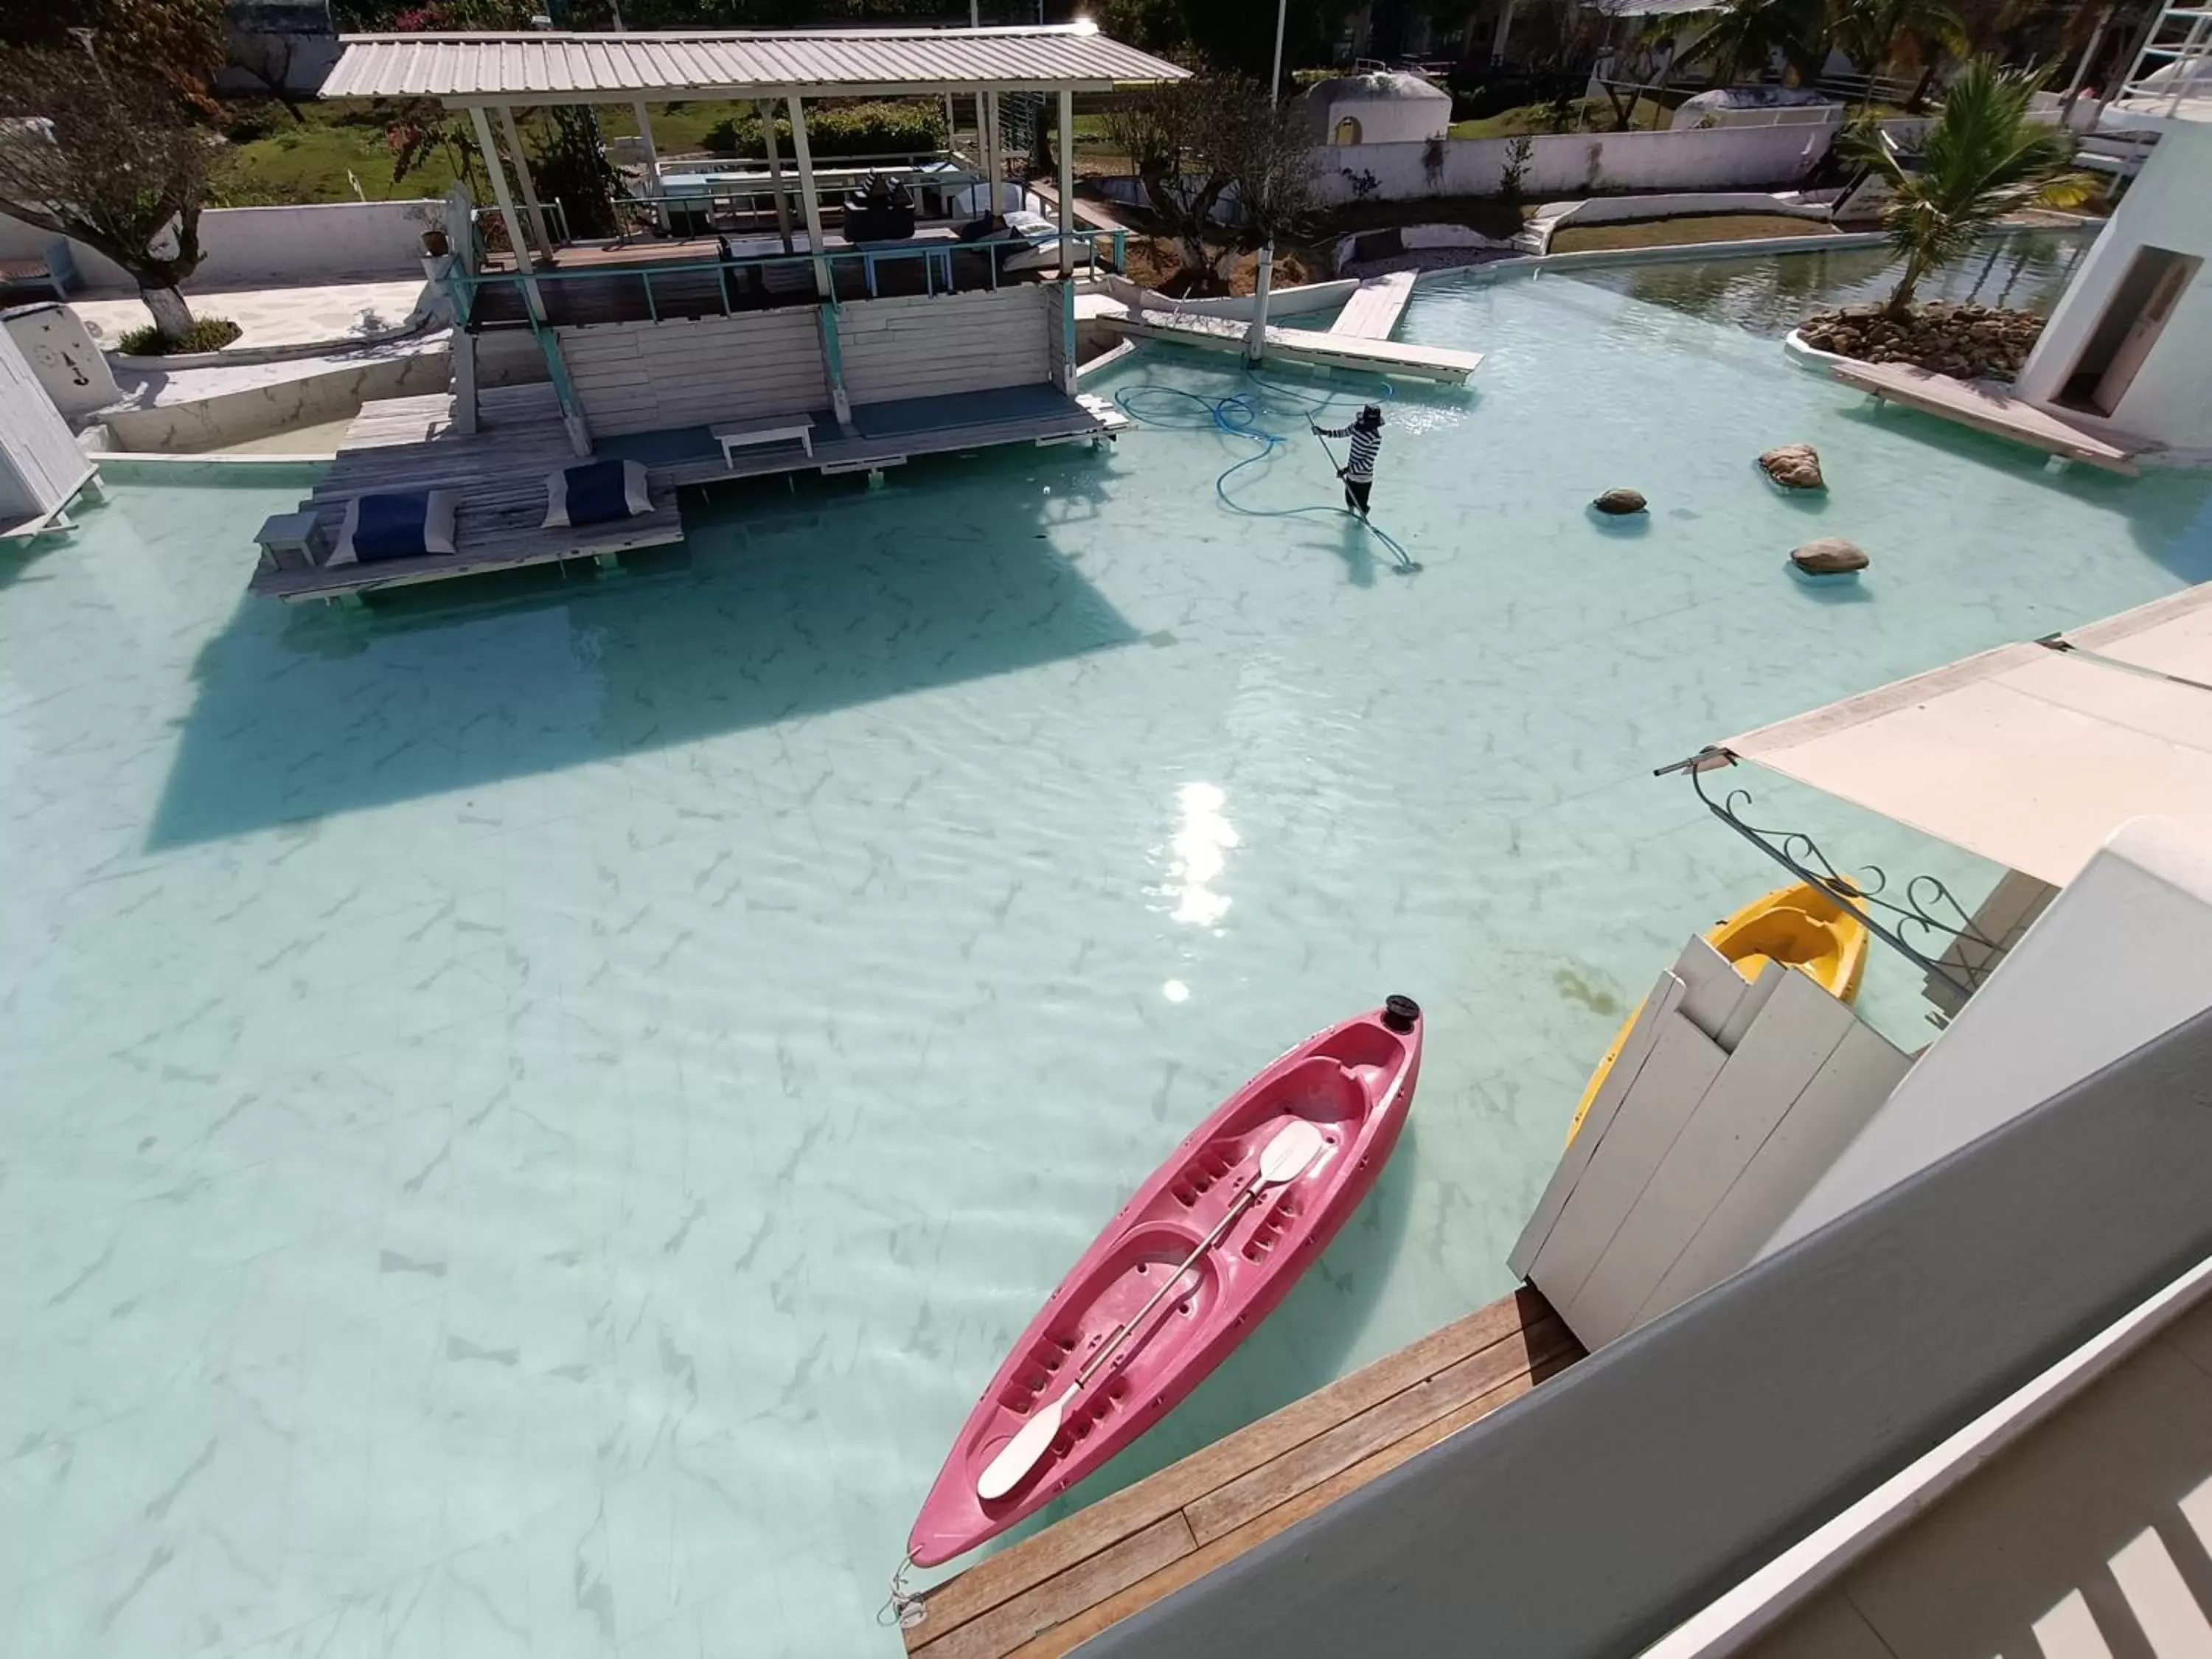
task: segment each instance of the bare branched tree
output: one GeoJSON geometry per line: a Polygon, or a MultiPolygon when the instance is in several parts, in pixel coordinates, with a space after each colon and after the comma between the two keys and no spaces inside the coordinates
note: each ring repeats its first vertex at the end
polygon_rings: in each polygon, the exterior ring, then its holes
{"type": "Polygon", "coordinates": [[[1311,208],[1313,173],[1311,141],[1294,108],[1273,105],[1261,84],[1239,76],[1206,74],[1133,93],[1106,112],[1106,137],[1128,156],[1153,211],[1181,244],[1183,269],[1195,276],[1211,269],[1205,238],[1222,198],[1234,187],[1247,224],[1264,239],[1288,231],[1311,208]]]}
{"type": "Polygon", "coordinates": [[[219,153],[217,141],[191,122],[170,86],[135,69],[104,63],[84,51],[0,48],[0,210],[28,224],[82,241],[132,275],[161,333],[173,340],[191,327],[193,318],[178,287],[203,261],[198,228],[219,153]]]}

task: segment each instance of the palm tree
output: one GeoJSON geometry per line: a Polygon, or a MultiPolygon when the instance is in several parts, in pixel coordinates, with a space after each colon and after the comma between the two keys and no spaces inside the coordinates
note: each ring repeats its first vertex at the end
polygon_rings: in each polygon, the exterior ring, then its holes
{"type": "Polygon", "coordinates": [[[1922,278],[1966,253],[1981,231],[2008,213],[2035,206],[2068,207],[2084,200],[2094,186],[2087,176],[2066,171],[2074,152],[2075,138],[2063,128],[2029,119],[2030,100],[2045,82],[2043,74],[2001,70],[1988,58],[1975,58],[1954,79],[1923,142],[1917,167],[1909,171],[1872,123],[1853,128],[1844,140],[1848,152],[1883,179],[1893,198],[1884,210],[1884,224],[1906,265],[1885,307],[1893,316],[1908,310],[1922,278]]]}
{"type": "Polygon", "coordinates": [[[1922,68],[1923,89],[1946,53],[1962,54],[1969,48],[1965,27],[1959,15],[1945,0],[1837,0],[1830,18],[1835,42],[1869,80],[1866,102],[1872,102],[1872,77],[1893,62],[1922,68]]]}
{"type": "Polygon", "coordinates": [[[1673,66],[1679,69],[1703,60],[1711,63],[1717,83],[1729,86],[1744,72],[1762,73],[1778,53],[1806,80],[1816,73],[1826,53],[1829,38],[1826,15],[1822,0],[1727,0],[1716,19],[1675,55],[1673,66]]]}

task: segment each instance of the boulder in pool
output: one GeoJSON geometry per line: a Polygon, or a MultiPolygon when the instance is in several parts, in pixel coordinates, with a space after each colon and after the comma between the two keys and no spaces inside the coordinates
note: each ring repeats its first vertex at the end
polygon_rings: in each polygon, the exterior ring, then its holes
{"type": "Polygon", "coordinates": [[[1820,538],[1797,548],[1790,556],[1796,568],[1809,575],[1838,575],[1856,573],[1870,565],[1869,556],[1854,544],[1842,538],[1820,538]]]}
{"type": "Polygon", "coordinates": [[[1591,505],[1600,513],[1617,516],[1644,513],[1647,507],[1647,499],[1639,492],[1631,489],[1617,488],[1607,489],[1595,498],[1591,505]]]}
{"type": "Polygon", "coordinates": [[[1759,465],[1773,482],[1784,489],[1802,490],[1824,490],[1825,482],[1816,451],[1808,444],[1790,444],[1771,450],[1759,456],[1759,465]]]}

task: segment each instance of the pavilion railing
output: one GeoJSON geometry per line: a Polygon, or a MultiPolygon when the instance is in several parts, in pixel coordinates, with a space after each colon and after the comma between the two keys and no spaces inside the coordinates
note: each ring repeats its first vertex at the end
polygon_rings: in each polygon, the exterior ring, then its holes
{"type": "MultiPolygon", "coordinates": [[[[808,253],[670,261],[635,265],[538,269],[526,275],[514,271],[464,272],[456,264],[446,278],[458,319],[465,326],[477,318],[480,299],[486,291],[504,289],[517,291],[524,320],[547,321],[542,296],[569,283],[596,283],[603,292],[637,284],[648,321],[660,322],[670,282],[679,279],[692,286],[691,301],[702,277],[714,277],[721,315],[822,301],[812,269],[818,259],[830,266],[833,296],[838,270],[860,271],[872,292],[874,270],[882,266],[917,260],[922,263],[924,295],[957,291],[950,261],[958,255],[985,255],[988,289],[996,289],[1006,277],[1026,274],[1004,272],[1004,259],[1015,254],[1055,252],[1026,239],[1000,237],[963,242],[884,244],[808,253]],[[734,277],[741,292],[758,295],[759,303],[732,303],[734,277]]],[[[1080,268],[1094,276],[1102,258],[1116,270],[1125,265],[1126,233],[1120,230],[1080,230],[1071,233],[1080,268]]],[[[1057,261],[1039,269],[1045,276],[1056,273],[1057,261]]]]}

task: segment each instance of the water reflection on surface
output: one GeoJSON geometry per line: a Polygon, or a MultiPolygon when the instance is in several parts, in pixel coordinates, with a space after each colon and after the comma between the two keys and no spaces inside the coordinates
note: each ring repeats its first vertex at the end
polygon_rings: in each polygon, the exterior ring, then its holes
{"type": "MultiPolygon", "coordinates": [[[[1887,296],[1903,264],[1886,246],[1589,268],[1567,273],[1574,279],[1705,319],[1779,337],[1787,333],[1812,309],[1876,301],[1887,296]]],[[[2053,233],[1992,239],[1972,256],[1922,281],[1921,297],[2049,313],[2092,240],[2087,234],[2053,233]]]]}

